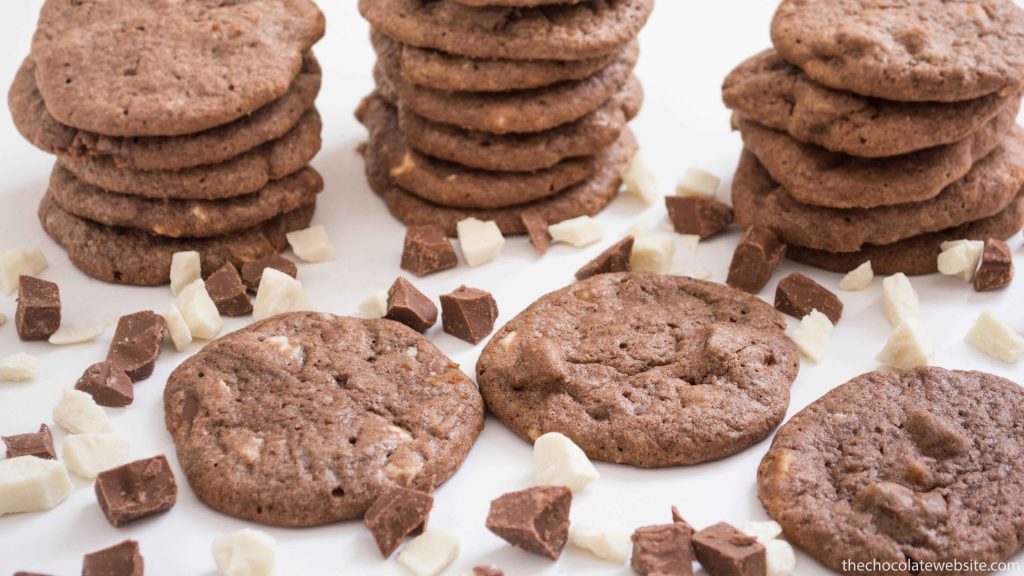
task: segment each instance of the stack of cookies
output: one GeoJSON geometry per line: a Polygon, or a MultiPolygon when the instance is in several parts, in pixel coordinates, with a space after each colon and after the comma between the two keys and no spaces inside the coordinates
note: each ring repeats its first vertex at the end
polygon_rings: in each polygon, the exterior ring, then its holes
{"type": "Polygon", "coordinates": [[[745,228],[757,224],[772,229],[788,246],[787,257],[824,269],[847,272],[870,259],[875,272],[919,274],[935,273],[942,242],[964,239],[1007,239],[1024,225],[1024,132],[1016,123],[1024,77],[1024,11],[1009,0],[964,1],[924,0],[893,2],[877,0],[783,0],[770,29],[775,47],[744,62],[727,77],[722,91],[746,146],[732,187],[736,221],[745,228]]]}
{"type": "Polygon", "coordinates": [[[618,192],[622,173],[636,152],[636,144],[626,124],[638,113],[644,94],[632,71],[638,56],[637,36],[654,6],[651,0],[360,0],[359,9],[373,27],[372,41],[378,56],[375,72],[377,91],[365,99],[356,114],[371,135],[364,149],[368,182],[396,217],[408,225],[436,225],[455,236],[457,221],[472,217],[495,222],[504,234],[526,234],[523,212],[550,223],[601,211],[618,192]]]}
{"type": "Polygon", "coordinates": [[[18,73],[9,94],[10,108],[19,131],[34,145],[58,156],[38,216],[47,233],[66,249],[72,262],[89,275],[110,282],[141,285],[167,284],[172,254],[181,251],[199,251],[205,276],[229,262],[237,266],[280,251],[287,245],[285,233],[308,226],[324,182],[308,164],[320,148],[321,121],[313,103],[320,89],[320,69],[310,50],[324,33],[324,18],[312,0],[263,0],[169,3],[146,0],[102,0],[85,3],[50,0],[43,6],[30,53],[18,73]]]}

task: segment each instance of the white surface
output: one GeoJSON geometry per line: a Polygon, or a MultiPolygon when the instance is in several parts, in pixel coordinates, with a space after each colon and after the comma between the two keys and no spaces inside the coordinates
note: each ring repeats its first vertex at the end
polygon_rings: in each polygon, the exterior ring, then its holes
{"type": "MultiPolygon", "coordinates": [[[[213,512],[199,503],[185,482],[163,424],[162,387],[171,370],[201,345],[177,354],[168,341],[152,378],[137,384],[134,405],[124,409],[107,409],[114,433],[130,438],[133,459],[167,453],[181,486],[177,506],[168,513],[117,529],[106,524],[89,483],[75,477],[75,493],[53,511],[0,518],[0,575],[23,569],[59,575],[78,574],[82,555],[132,537],[140,541],[149,576],[214,575],[216,570],[208,550],[214,537],[249,526],[265,530],[279,541],[278,575],[402,574],[394,560],[382,560],[367,530],[358,522],[301,530],[266,529],[213,512]]],[[[643,111],[634,124],[648,166],[656,173],[661,193],[668,194],[689,166],[706,168],[724,179],[718,195],[726,199],[741,139],[729,129],[729,112],[720,104],[719,87],[732,67],[769,44],[768,27],[775,3],[762,0],[712,2],[661,0],[642,38],[643,53],[638,69],[648,97],[643,111]]],[[[358,17],[354,0],[324,0],[329,34],[316,50],[325,74],[319,104],[324,120],[324,148],[314,163],[327,182],[314,223],[325,225],[338,252],[333,262],[300,265],[299,274],[312,305],[319,310],[349,315],[366,296],[389,286],[398,274],[403,230],[368,189],[355,148],[366,133],[351,116],[361,97],[371,89],[372,56],[365,23],[358,17]]],[[[673,503],[694,526],[767,518],[755,494],[755,468],[770,444],[766,440],[723,462],[661,470],[647,470],[597,463],[601,478],[575,497],[572,515],[581,524],[615,525],[625,529],[669,521],[673,503]]],[[[532,484],[531,448],[491,417],[464,467],[438,491],[430,525],[458,537],[462,552],[447,574],[463,574],[476,564],[495,564],[513,574],[631,574],[569,547],[557,563],[513,549],[483,528],[491,498],[532,484]]],[[[86,279],[42,232],[34,215],[53,161],[20,139],[6,114],[0,113],[0,250],[41,245],[52,265],[41,275],[60,284],[66,322],[84,324],[143,309],[165,310],[175,301],[167,287],[146,289],[113,286],[86,279]]],[[[413,282],[431,298],[465,284],[494,292],[502,324],[542,294],[571,282],[573,272],[643,218],[656,230],[665,216],[661,203],[647,208],[634,198],[621,198],[599,217],[606,234],[603,242],[581,249],[558,245],[540,260],[524,238],[510,238],[499,259],[475,269],[465,265],[413,282]]],[[[1019,235],[1012,242],[1019,277],[1010,289],[979,295],[961,280],[937,275],[913,280],[922,300],[918,317],[937,345],[936,363],[946,367],[985,370],[1024,382],[1024,365],[1011,366],[989,358],[963,342],[964,335],[984,309],[992,309],[1021,330],[1024,326],[1024,256],[1019,235]]],[[[36,431],[40,422],[52,423],[51,409],[87,366],[103,358],[111,333],[72,349],[19,341],[11,321],[0,329],[0,358],[23,350],[41,358],[42,371],[32,382],[0,385],[0,435],[36,431]]],[[[879,367],[873,359],[892,330],[882,310],[880,277],[866,291],[838,293],[847,306],[824,359],[817,365],[806,363],[792,388],[791,414],[847,379],[879,367]]],[[[9,83],[28,48],[40,0],[5,1],[1,25],[0,84],[9,83]]],[[[733,231],[700,245],[695,252],[680,248],[675,265],[684,273],[709,268],[715,281],[722,281],[739,232],[733,231]]],[[[428,335],[472,375],[478,349],[443,333],[438,326],[428,335]]],[[[842,276],[784,262],[761,296],[770,300],[778,278],[799,269],[835,291],[842,276]]],[[[812,576],[830,573],[799,551],[796,574],[812,576]]],[[[0,295],[0,312],[13,318],[15,298],[0,295]]],[[[226,319],[225,333],[242,327],[248,319],[226,319]]],[[[63,433],[52,426],[59,451],[63,433]]]]}

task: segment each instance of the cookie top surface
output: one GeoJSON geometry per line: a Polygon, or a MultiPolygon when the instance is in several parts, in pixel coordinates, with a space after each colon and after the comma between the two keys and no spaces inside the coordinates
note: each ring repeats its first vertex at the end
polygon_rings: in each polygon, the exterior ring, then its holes
{"type": "Polygon", "coordinates": [[[645,467],[655,467],[704,462],[731,455],[764,438],[782,420],[789,402],[789,388],[800,367],[795,346],[785,334],[785,321],[770,305],[752,296],[721,284],[665,275],[620,273],[595,276],[544,296],[494,334],[477,363],[478,381],[488,409],[520,436],[532,441],[544,433],[558,431],[569,437],[592,458],[645,467]]]}
{"type": "Polygon", "coordinates": [[[294,313],[274,316],[214,341],[172,372],[164,392],[166,425],[175,443],[179,461],[195,493],[208,505],[230,515],[271,525],[308,526],[360,517],[383,489],[396,486],[431,489],[447,480],[461,464],[483,426],[483,404],[473,381],[422,335],[394,321],[354,319],[316,313],[294,313]]]}
{"type": "Polygon", "coordinates": [[[838,387],[791,418],[776,435],[758,470],[758,494],[768,513],[783,526],[787,539],[839,572],[844,560],[888,562],[970,560],[993,562],[1007,558],[1021,546],[1020,519],[1024,514],[1024,392],[1019,384],[991,374],[926,367],[900,373],[871,371],[838,387]]]}
{"type": "Polygon", "coordinates": [[[785,59],[798,66],[817,82],[836,88],[895,101],[936,101],[945,102],[967,100],[1002,91],[1015,91],[1024,79],[1024,11],[1009,0],[783,0],[771,24],[771,37],[776,48],[785,59]]]}

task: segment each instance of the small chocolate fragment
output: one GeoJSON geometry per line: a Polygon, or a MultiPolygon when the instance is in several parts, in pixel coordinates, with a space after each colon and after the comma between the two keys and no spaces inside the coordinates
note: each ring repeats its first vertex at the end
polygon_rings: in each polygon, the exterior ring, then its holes
{"type": "Polygon", "coordinates": [[[836,295],[810,278],[800,273],[792,273],[780,280],[777,286],[774,305],[779,311],[799,319],[811,313],[815,309],[829,318],[833,325],[837,324],[841,317],[843,309],[843,303],[836,295]]]}
{"type": "Polygon", "coordinates": [[[759,226],[751,226],[743,235],[734,253],[730,266],[727,281],[729,286],[755,294],[761,290],[768,281],[785,254],[787,248],[770,229],[759,226]]]}
{"type": "Polygon", "coordinates": [[[552,242],[552,238],[548,229],[548,223],[540,213],[534,209],[530,209],[522,212],[520,218],[527,232],[531,242],[538,254],[543,255],[549,250],[552,242]]]}
{"type": "Polygon", "coordinates": [[[1013,258],[1008,244],[1004,240],[990,238],[985,241],[981,262],[975,276],[974,283],[975,290],[981,292],[999,289],[1008,286],[1012,281],[1014,275],[1013,258]]]}
{"type": "Polygon", "coordinates": [[[691,536],[690,530],[685,522],[674,522],[670,524],[649,526],[638,528],[632,535],[633,548],[631,565],[634,570],[642,574],[652,574],[670,576],[693,576],[692,563],[694,558],[690,540],[691,536]]]}
{"type": "Polygon", "coordinates": [[[728,205],[713,199],[694,196],[667,196],[665,199],[669,217],[675,231],[681,234],[697,235],[702,239],[709,238],[729,226],[734,220],[733,209],[728,205]]]}
{"type": "Polygon", "coordinates": [[[288,275],[294,278],[297,277],[297,267],[295,263],[288,259],[278,254],[271,254],[257,260],[243,264],[241,268],[241,277],[244,284],[250,291],[257,292],[265,268],[272,268],[288,275]]]}
{"type": "Polygon", "coordinates": [[[99,504],[111,525],[117,527],[168,510],[176,504],[177,488],[173,473],[164,455],[136,461],[100,473],[96,478],[95,490],[99,504]]]}
{"type": "Polygon", "coordinates": [[[604,251],[577,271],[575,275],[577,280],[583,280],[599,274],[630,271],[630,259],[634,242],[634,236],[628,236],[604,251]]]}
{"type": "Polygon", "coordinates": [[[15,323],[18,335],[23,341],[45,340],[58,330],[61,322],[61,306],[59,290],[58,286],[54,283],[29,276],[20,276],[19,281],[15,323]]]}
{"type": "Polygon", "coordinates": [[[403,538],[424,528],[433,504],[433,497],[423,492],[402,487],[393,487],[383,492],[365,513],[364,522],[374,538],[384,558],[388,558],[401,543],[403,538]]]}
{"type": "Polygon", "coordinates": [[[82,576],[144,576],[144,562],[137,542],[133,540],[127,540],[114,546],[85,555],[83,562],[82,576]]]}
{"type": "Polygon", "coordinates": [[[438,308],[422,293],[409,282],[403,278],[399,277],[388,290],[386,318],[400,322],[419,332],[423,333],[437,322],[438,308]]]}
{"type": "Polygon", "coordinates": [[[91,395],[97,404],[108,407],[122,407],[130,405],[134,399],[133,383],[126,373],[117,366],[107,361],[90,365],[76,383],[75,389],[85,392],[91,395]]]}
{"type": "Polygon", "coordinates": [[[673,505],[671,508],[671,515],[673,523],[682,525],[687,531],[688,538],[692,537],[694,530],[692,526],[684,519],[677,507],[673,505]]]}
{"type": "Polygon", "coordinates": [[[498,313],[497,305],[492,295],[483,290],[461,286],[453,292],[440,297],[442,312],[442,321],[445,332],[471,343],[475,344],[479,342],[492,332],[498,313]]]}
{"type": "Polygon", "coordinates": [[[458,263],[458,257],[452,244],[441,227],[432,225],[408,226],[406,232],[401,260],[401,268],[421,277],[431,273],[456,267],[458,263]]]}
{"type": "Polygon", "coordinates": [[[480,565],[473,568],[473,576],[504,576],[504,572],[500,569],[494,566],[488,566],[480,565]]]}
{"type": "Polygon", "coordinates": [[[14,576],[50,576],[44,574],[31,572],[19,571],[14,574],[14,576]]]}
{"type": "Polygon", "coordinates": [[[206,289],[221,315],[228,316],[241,316],[251,314],[253,310],[253,306],[238,271],[232,263],[228,262],[222,267],[207,278],[205,282],[206,289]]]}
{"type": "Polygon", "coordinates": [[[746,534],[726,523],[719,523],[695,533],[692,540],[693,549],[698,561],[711,576],[763,576],[766,572],[766,548],[753,537],[746,534]]]}
{"type": "Polygon", "coordinates": [[[525,490],[508,493],[492,501],[486,525],[489,530],[510,543],[529,552],[554,559],[558,558],[567,541],[572,493],[568,488],[559,486],[537,486],[525,490]]]}
{"type": "Polygon", "coordinates": [[[151,376],[160,350],[166,328],[166,323],[163,317],[151,311],[141,311],[120,318],[108,352],[106,360],[122,369],[134,383],[151,376]]]}
{"type": "Polygon", "coordinates": [[[50,430],[46,424],[41,424],[38,431],[39,432],[0,437],[6,446],[6,455],[7,459],[23,456],[33,456],[45,459],[57,459],[50,430]]]}

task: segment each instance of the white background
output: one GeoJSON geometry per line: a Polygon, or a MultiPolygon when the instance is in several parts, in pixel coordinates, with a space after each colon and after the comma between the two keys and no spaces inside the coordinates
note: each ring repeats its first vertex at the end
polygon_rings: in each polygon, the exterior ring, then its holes
{"type": "MultiPolygon", "coordinates": [[[[634,128],[663,193],[671,193],[676,180],[688,166],[701,166],[723,176],[723,199],[742,144],[729,128],[729,113],[720,102],[719,85],[733,66],[769,45],[768,27],[775,3],[762,0],[699,2],[661,0],[641,38],[643,51],[638,70],[648,97],[634,128]]],[[[403,228],[368,189],[356,147],[366,133],[351,115],[361,97],[372,89],[369,32],[351,0],[323,1],[329,32],[316,51],[324,70],[324,85],[318,104],[324,119],[324,147],[314,163],[327,180],[315,221],[326,225],[338,252],[334,262],[301,266],[299,274],[316,310],[350,315],[365,297],[388,286],[398,274],[403,228]]],[[[198,502],[177,465],[170,439],[163,425],[162,388],[170,371],[188,356],[166,346],[153,377],[137,385],[135,403],[126,409],[108,409],[115,432],[130,439],[133,458],[166,453],[174,466],[180,486],[178,504],[168,513],[115,530],[101,516],[90,483],[74,478],[74,494],[52,512],[0,517],[0,576],[22,569],[58,575],[79,574],[82,554],[131,538],[140,540],[149,575],[210,575],[216,572],[208,549],[214,536],[251,525],[211,511],[198,502]]],[[[598,463],[602,477],[574,499],[573,522],[608,525],[630,531],[638,526],[669,521],[669,506],[675,503],[694,526],[766,518],[755,494],[755,468],[770,444],[767,439],[739,455],[711,464],[651,471],[598,463]]],[[[476,564],[493,563],[512,574],[628,574],[630,569],[606,564],[568,546],[556,563],[512,549],[483,527],[490,500],[505,492],[531,485],[531,448],[490,417],[463,469],[437,491],[431,526],[458,535],[462,552],[448,574],[463,574],[476,564]]],[[[0,249],[41,246],[51,263],[42,277],[60,283],[66,324],[89,323],[147,308],[163,312],[173,301],[169,288],[119,287],[91,280],[72,267],[61,250],[43,234],[34,213],[46,186],[53,159],[21,140],[6,114],[0,114],[0,249]]],[[[582,250],[559,246],[539,260],[524,238],[510,239],[500,259],[474,270],[464,265],[414,282],[432,298],[465,284],[494,292],[503,324],[540,295],[569,283],[575,270],[641,219],[656,225],[664,219],[664,205],[645,207],[633,198],[620,198],[598,218],[605,231],[605,241],[582,250]]],[[[950,368],[985,370],[1024,382],[1024,365],[999,364],[968,347],[961,339],[984,309],[993,309],[1024,329],[1024,277],[1007,290],[980,295],[958,279],[936,276],[912,279],[922,298],[921,318],[939,350],[935,363],[950,368]]],[[[88,365],[103,358],[112,329],[93,343],[66,348],[18,341],[11,319],[0,330],[0,357],[23,351],[41,358],[42,374],[27,384],[0,384],[0,435],[34,431],[42,421],[51,424],[59,452],[63,434],[52,424],[51,408],[88,365]]],[[[880,302],[880,278],[865,292],[840,294],[847,307],[823,363],[805,363],[792,388],[791,414],[847,379],[878,367],[873,358],[890,333],[880,302]]],[[[403,572],[394,561],[383,561],[360,521],[312,529],[267,529],[279,542],[279,574],[390,574],[403,572]]],[[[9,83],[28,49],[41,0],[5,1],[0,26],[0,84],[9,83]]],[[[684,273],[705,266],[722,282],[739,233],[734,231],[677,254],[677,264],[684,273]]],[[[472,376],[479,349],[445,334],[437,326],[428,335],[472,376]]],[[[799,269],[836,291],[840,276],[784,262],[774,279],[799,269]]],[[[810,575],[830,573],[801,552],[796,573],[810,575]]],[[[16,297],[0,295],[0,312],[13,319],[16,297]]],[[[1019,275],[1024,264],[1019,234],[1012,242],[1019,275]]],[[[225,331],[241,328],[249,319],[230,319],[225,331]]],[[[771,300],[774,280],[760,296],[771,300]]]]}

